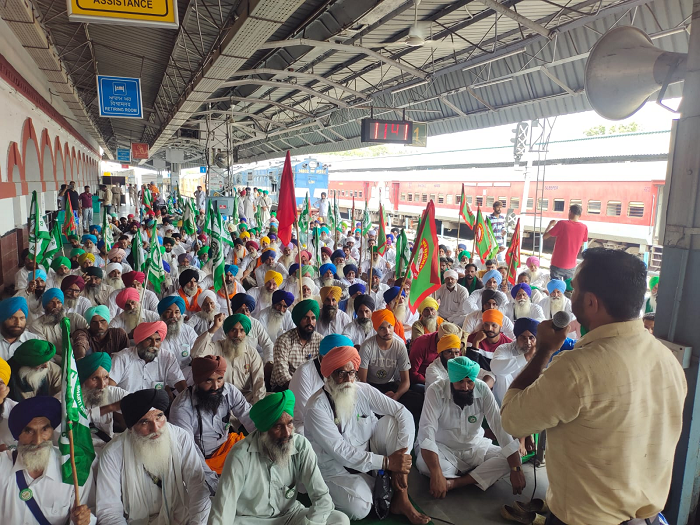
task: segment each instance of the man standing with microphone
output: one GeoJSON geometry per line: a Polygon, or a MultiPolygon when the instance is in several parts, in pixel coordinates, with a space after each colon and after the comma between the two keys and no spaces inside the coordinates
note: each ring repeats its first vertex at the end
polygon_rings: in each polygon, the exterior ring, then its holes
{"type": "Polygon", "coordinates": [[[572,311],[586,333],[571,350],[561,352],[550,361],[564,341],[568,330],[548,320],[539,324],[535,354],[504,395],[501,412],[503,429],[516,438],[547,430],[547,471],[549,482],[547,502],[551,510],[546,525],[657,525],[670,488],[675,448],[681,432],[683,405],[687,387],[683,370],[671,352],[646,331],[639,316],[646,288],[646,269],[644,263],[633,255],[617,250],[595,248],[587,250],[573,280],[572,311]]]}

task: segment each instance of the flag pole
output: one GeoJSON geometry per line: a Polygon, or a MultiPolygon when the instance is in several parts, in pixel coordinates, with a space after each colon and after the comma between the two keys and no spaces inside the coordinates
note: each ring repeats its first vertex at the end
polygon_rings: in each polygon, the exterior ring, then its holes
{"type": "Polygon", "coordinates": [[[75,507],[80,506],[80,499],[79,486],[76,467],[73,434],[72,429],[69,425],[69,428],[67,434],[69,440],[70,454],[70,458],[72,470],[72,474],[74,489],[74,499],[75,507]]]}
{"type": "MultiPolygon", "coordinates": [[[[473,248],[471,253],[470,262],[471,263],[473,262],[474,254],[476,250],[476,231],[475,227],[472,228],[474,236],[473,241],[473,248]]],[[[480,210],[480,206],[477,206],[477,217],[479,216],[480,210]]]]}
{"type": "Polygon", "coordinates": [[[298,218],[294,224],[295,224],[297,243],[297,253],[299,268],[299,276],[298,280],[299,284],[299,301],[303,300],[303,285],[302,281],[303,277],[302,269],[301,252],[299,228],[298,218]]]}
{"type": "Polygon", "coordinates": [[[225,293],[227,307],[229,316],[233,315],[232,314],[232,311],[229,296],[228,290],[225,278],[226,273],[224,269],[224,273],[222,276],[222,280],[225,293]]]}

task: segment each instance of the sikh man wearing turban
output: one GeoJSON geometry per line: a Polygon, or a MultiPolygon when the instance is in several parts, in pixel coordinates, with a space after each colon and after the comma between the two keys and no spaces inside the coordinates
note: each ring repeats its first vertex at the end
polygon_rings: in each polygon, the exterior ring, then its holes
{"type": "Polygon", "coordinates": [[[352,321],[350,316],[337,307],[342,295],[342,289],[337,286],[326,286],[320,289],[320,295],[322,302],[321,310],[316,329],[322,336],[334,333],[341,333],[344,327],[352,321]]]}
{"type": "Polygon", "coordinates": [[[281,264],[275,261],[276,253],[273,249],[268,249],[261,254],[260,259],[260,265],[255,269],[254,274],[257,286],[261,287],[265,285],[267,279],[265,279],[267,272],[272,271],[277,272],[285,278],[288,276],[287,269],[281,264]]]}
{"type": "Polygon", "coordinates": [[[47,274],[47,280],[46,285],[48,289],[53,287],[60,288],[61,283],[64,278],[71,273],[71,261],[66,257],[61,256],[57,257],[54,257],[47,274]]]}
{"type": "Polygon", "coordinates": [[[200,308],[197,301],[198,297],[202,290],[199,285],[199,272],[195,269],[187,268],[179,273],[178,280],[180,286],[176,294],[182,299],[187,312],[197,312],[200,308]]]}
{"type": "Polygon", "coordinates": [[[290,308],[294,302],[294,296],[292,293],[279,289],[272,294],[272,305],[259,313],[258,320],[265,329],[271,341],[274,345],[279,336],[295,327],[292,317],[290,308]]]}
{"type": "MultiPolygon", "coordinates": [[[[482,317],[484,312],[488,310],[506,310],[507,304],[503,301],[506,296],[499,291],[493,290],[486,290],[481,294],[481,309],[471,313],[466,316],[461,326],[463,330],[467,335],[482,330],[483,326],[483,321],[482,317]]],[[[512,339],[514,339],[513,328],[513,322],[509,317],[503,316],[502,332],[512,339]]]]}
{"type": "Polygon", "coordinates": [[[114,292],[113,288],[104,282],[104,273],[102,269],[98,267],[89,268],[84,274],[85,286],[82,292],[82,295],[89,300],[92,306],[105,305],[109,306],[109,297],[114,292]]]}
{"type": "Polygon", "coordinates": [[[122,290],[125,286],[121,278],[122,272],[122,267],[120,263],[110,263],[106,265],[104,272],[107,278],[103,281],[114,290],[122,290]]]}
{"type": "Polygon", "coordinates": [[[254,299],[256,306],[252,314],[257,317],[262,310],[272,305],[272,295],[282,284],[284,278],[282,274],[273,270],[269,270],[265,273],[264,280],[264,286],[251,288],[246,292],[254,299]]]}
{"type": "MultiPolygon", "coordinates": [[[[94,510],[85,504],[74,506],[75,498],[74,484],[63,483],[61,470],[63,461],[61,452],[52,443],[55,428],[61,424],[61,402],[52,397],[43,396],[27,399],[19,403],[10,414],[8,425],[18,445],[16,451],[7,450],[0,453],[0,503],[3,524],[27,524],[31,523],[85,525],[95,524],[94,510]],[[43,521],[39,521],[27,501],[34,503],[43,521]]],[[[93,502],[95,497],[95,484],[91,471],[82,486],[79,496],[80,503],[93,502]]]]}
{"type": "Polygon", "coordinates": [[[228,431],[233,422],[232,418],[242,423],[249,434],[256,429],[248,415],[251,407],[242,394],[235,386],[225,381],[227,362],[224,357],[208,355],[193,359],[192,363],[193,387],[186,389],[177,396],[170,409],[170,422],[183,429],[190,435],[194,436],[194,442],[204,458],[209,470],[206,474],[209,485],[214,488],[218,483],[217,475],[221,475],[225,461],[234,444],[243,439],[243,434],[228,431]]]}
{"type": "Polygon", "coordinates": [[[468,304],[469,293],[466,288],[457,283],[458,276],[456,271],[452,270],[448,270],[443,273],[444,282],[435,293],[435,299],[439,302],[438,315],[444,319],[459,325],[464,317],[470,312],[468,304]]]}
{"type": "Polygon", "coordinates": [[[46,284],[48,279],[45,271],[40,268],[28,274],[28,283],[26,289],[17,290],[15,294],[15,298],[22,298],[26,301],[28,308],[28,322],[31,323],[43,314],[42,298],[43,294],[47,288],[46,284]]]}
{"type": "Polygon", "coordinates": [[[64,295],[62,291],[56,288],[52,288],[45,291],[42,297],[42,303],[45,313],[41,316],[30,323],[28,330],[55,346],[58,354],[56,360],[60,362],[63,346],[63,337],[60,322],[64,317],[68,317],[70,321],[71,330],[86,328],[88,325],[83,315],[73,312],[66,312],[64,305],[64,295]]]}
{"type": "MultiPolygon", "coordinates": [[[[463,335],[455,325],[451,323],[443,323],[437,334],[442,334],[437,342],[437,356],[427,368],[425,374],[425,390],[438,380],[448,380],[448,372],[447,365],[449,360],[462,355],[463,335]]],[[[495,382],[495,374],[480,368],[476,377],[485,382],[488,387],[492,388],[495,382]]]]}
{"type": "Polygon", "coordinates": [[[650,294],[648,298],[646,299],[644,309],[644,314],[656,313],[656,305],[658,290],[659,276],[654,276],[649,279],[649,290],[650,294]]]}
{"type": "Polygon", "coordinates": [[[437,331],[438,327],[444,320],[443,318],[438,316],[439,303],[432,297],[426,297],[418,306],[417,311],[419,314],[419,319],[414,322],[411,328],[411,340],[414,342],[423,335],[433,333],[437,331]]]}
{"type": "Polygon", "coordinates": [[[24,342],[29,340],[38,338],[38,336],[27,329],[29,312],[26,299],[22,297],[13,297],[0,301],[0,358],[6,361],[10,359],[18,347],[24,342]]]}
{"type": "MultiPolygon", "coordinates": [[[[500,308],[504,308],[505,309],[508,303],[508,298],[499,288],[503,280],[501,273],[496,268],[488,271],[483,275],[482,280],[484,284],[484,288],[476,290],[468,297],[467,314],[478,310],[479,306],[482,302],[482,295],[488,290],[496,291],[499,298],[498,303],[500,308]]],[[[455,323],[461,326],[464,321],[463,317],[455,323]]]]}
{"type": "Polygon", "coordinates": [[[113,315],[111,310],[112,319],[108,326],[111,328],[119,328],[124,330],[130,339],[132,338],[134,329],[142,322],[154,322],[159,320],[159,315],[155,312],[145,309],[140,300],[139,292],[134,288],[129,287],[119,290],[115,298],[115,302],[120,314],[113,315]]]}
{"type": "Polygon", "coordinates": [[[273,390],[286,390],[293,375],[297,368],[306,361],[314,359],[318,356],[319,346],[323,336],[316,331],[317,322],[320,312],[318,303],[312,299],[305,299],[293,307],[292,316],[295,328],[279,336],[274,346],[273,368],[270,382],[273,390]]]}
{"type": "MultiPolygon", "coordinates": [[[[369,257],[366,257],[364,261],[360,264],[360,271],[363,276],[366,275],[369,280],[371,266],[372,270],[372,273],[379,269],[381,279],[386,278],[391,269],[389,264],[378,252],[373,239],[369,239],[368,244],[372,252],[372,265],[370,265],[369,257]]],[[[365,250],[363,245],[363,254],[365,250]]]]}
{"type": "Polygon", "coordinates": [[[438,380],[427,389],[422,415],[420,419],[416,451],[418,455],[417,468],[422,474],[430,477],[430,494],[436,498],[444,498],[448,491],[468,485],[475,485],[484,490],[509,473],[514,494],[521,494],[525,486],[525,478],[522,471],[519,442],[503,430],[498,405],[489,387],[477,377],[480,369],[478,364],[462,355],[449,360],[447,364],[448,380],[438,380]],[[482,424],[484,417],[501,446],[495,446],[490,439],[485,438],[482,424]]]}
{"type": "MultiPolygon", "coordinates": [[[[231,264],[226,264],[224,271],[224,279],[226,284],[226,288],[222,287],[215,293],[221,309],[226,310],[228,309],[227,303],[238,293],[245,293],[245,289],[241,283],[236,278],[239,272],[238,266],[231,264]]],[[[213,285],[210,290],[214,290],[213,285]]]]}
{"type": "Polygon", "coordinates": [[[461,339],[463,334],[457,325],[447,322],[442,322],[435,332],[426,334],[412,341],[409,356],[411,367],[409,374],[410,380],[412,385],[417,385],[426,384],[425,388],[427,388],[426,372],[429,366],[435,361],[439,354],[438,343],[442,338],[448,335],[454,335],[461,339]]]}
{"type": "Polygon", "coordinates": [[[129,347],[129,341],[126,332],[121,328],[110,327],[111,318],[108,307],[101,305],[92,307],[86,311],[84,317],[88,324],[87,328],[72,330],[71,338],[73,350],[76,359],[79,360],[89,354],[96,352],[104,352],[110,355],[121,350],[129,347]]]}
{"type": "Polygon", "coordinates": [[[52,359],[56,354],[56,347],[45,340],[35,339],[22,343],[8,362],[12,371],[9,385],[10,389],[10,398],[18,402],[22,400],[37,396],[53,396],[60,392],[62,370],[52,359]]]}
{"type": "Polygon", "coordinates": [[[186,388],[187,384],[176,357],[170,351],[165,351],[160,347],[167,334],[167,326],[162,320],[154,322],[142,322],[133,331],[134,346],[116,353],[112,355],[112,369],[110,375],[111,379],[120,387],[129,392],[134,392],[147,388],[164,389],[166,386],[179,392],[186,388]]]}
{"type": "Polygon", "coordinates": [[[402,287],[396,284],[385,291],[383,298],[386,304],[386,309],[392,312],[397,320],[402,326],[402,334],[411,330],[413,322],[417,320],[418,314],[411,313],[406,304],[406,300],[410,291],[410,287],[405,292],[402,287]]]}
{"type": "Polygon", "coordinates": [[[534,256],[531,256],[526,259],[526,265],[527,269],[522,273],[527,273],[530,280],[531,286],[541,289],[545,289],[550,279],[550,274],[540,268],[540,261],[538,257],[534,256]]]}
{"type": "Polygon", "coordinates": [[[295,396],[290,390],[272,394],[254,405],[249,414],[257,429],[236,446],[230,453],[221,477],[217,493],[212,503],[209,525],[223,525],[233,523],[244,525],[282,525],[296,523],[308,523],[332,525],[349,525],[349,517],[333,509],[333,501],[319,469],[316,455],[309,441],[301,435],[295,433],[293,423],[295,396]],[[305,486],[312,507],[307,508],[297,500],[299,486],[305,486]]]}
{"type": "Polygon", "coordinates": [[[119,412],[121,399],[130,393],[125,390],[109,384],[109,375],[112,365],[111,356],[105,352],[94,352],[76,362],[83,400],[92,432],[92,439],[95,450],[99,452],[114,436],[113,422],[116,417],[123,428],[123,417],[119,412]]]}
{"type": "Polygon", "coordinates": [[[374,268],[372,274],[371,283],[368,275],[367,278],[370,285],[368,293],[375,302],[375,309],[378,310],[385,308],[386,304],[383,297],[385,292],[390,288],[385,282],[381,282],[384,274],[381,270],[374,268]]]}
{"type": "Polygon", "coordinates": [[[29,274],[35,270],[40,269],[34,258],[34,254],[27,249],[22,252],[19,262],[23,262],[23,266],[19,269],[15,275],[15,290],[19,290],[26,289],[30,278],[29,274]]]}
{"type": "Polygon", "coordinates": [[[76,313],[80,315],[84,314],[86,310],[93,306],[89,300],[81,294],[86,286],[83,277],[76,275],[71,275],[62,280],[61,289],[64,295],[64,299],[63,303],[64,309],[67,313],[76,313]]]}
{"type": "Polygon", "coordinates": [[[564,295],[566,291],[566,283],[561,280],[553,279],[547,283],[546,288],[549,295],[540,301],[539,305],[543,312],[544,319],[551,319],[553,315],[560,311],[565,311],[573,317],[571,302],[569,298],[564,295]]]}
{"type": "MultiPolygon", "coordinates": [[[[375,307],[374,301],[371,296],[359,293],[351,297],[355,318],[343,327],[342,334],[348,336],[352,341],[354,346],[359,350],[360,347],[367,339],[376,335],[372,322],[372,317],[375,307]]],[[[359,285],[351,285],[351,288],[359,285]]]]}
{"type": "Polygon", "coordinates": [[[166,391],[149,388],[132,393],[121,399],[121,409],[128,430],[115,437],[102,451],[98,468],[96,509],[98,524],[123,524],[168,523],[174,525],[206,525],[210,507],[210,492],[205,480],[204,464],[198,452],[190,433],[168,422],[165,413],[170,402],[166,391]]]}
{"type": "Polygon", "coordinates": [[[500,310],[492,309],[482,313],[482,330],[471,333],[468,337],[465,355],[471,359],[477,361],[480,366],[486,370],[490,370],[490,362],[496,349],[503,344],[512,342],[512,339],[506,336],[502,331],[504,315],[500,310]]]}
{"type": "Polygon", "coordinates": [[[211,327],[215,317],[220,312],[220,307],[216,293],[212,290],[204,290],[199,295],[197,300],[200,310],[190,315],[187,323],[195,332],[197,336],[201,335],[211,327]]]}
{"type": "Polygon", "coordinates": [[[347,287],[349,286],[344,279],[342,280],[337,277],[337,267],[329,262],[328,263],[322,264],[319,269],[319,276],[316,280],[316,284],[319,289],[326,287],[339,287],[341,290],[341,295],[344,299],[348,297],[347,287]]]}
{"type": "Polygon", "coordinates": [[[527,283],[519,283],[512,287],[510,294],[513,300],[508,305],[506,315],[514,321],[520,318],[526,318],[535,319],[539,321],[544,320],[544,315],[541,307],[531,301],[532,289],[527,283]]]}
{"type": "MultiPolygon", "coordinates": [[[[337,270],[342,272],[344,277],[343,282],[347,288],[357,283],[361,283],[364,284],[364,281],[360,280],[359,273],[357,266],[351,262],[347,262],[342,266],[342,270],[337,270]]],[[[341,258],[338,256],[337,260],[341,258]]]]}
{"type": "Polygon", "coordinates": [[[11,432],[8,426],[8,417],[12,410],[18,403],[9,397],[10,390],[9,386],[11,377],[11,367],[4,359],[0,358],[0,448],[16,445],[16,441],[11,432]]]}
{"type": "Polygon", "coordinates": [[[418,512],[408,500],[408,476],[412,461],[408,451],[413,445],[415,434],[414,420],[406,408],[366,383],[355,382],[360,365],[360,356],[353,346],[335,347],[323,357],[321,372],[324,377],[324,386],[311,396],[307,402],[304,424],[304,431],[318,457],[319,468],[327,485],[336,508],[355,520],[366,518],[372,508],[374,479],[369,473],[382,469],[390,473],[394,493],[391,504],[393,514],[404,514],[414,524],[426,524],[431,518],[418,512]],[[385,416],[378,420],[377,415],[385,416]]]}
{"type": "Polygon", "coordinates": [[[249,403],[253,404],[266,395],[264,371],[263,362],[254,346],[254,342],[247,337],[251,330],[251,319],[244,314],[238,313],[224,318],[224,314],[217,314],[212,327],[197,338],[192,349],[192,358],[210,355],[224,357],[227,363],[224,375],[225,381],[232,384],[239,389],[249,403]],[[223,340],[214,341],[212,336],[222,329],[225,336],[223,340]]]}
{"type": "MultiPolygon", "coordinates": [[[[251,296],[245,293],[238,293],[230,300],[231,310],[233,314],[242,314],[249,318],[251,326],[250,330],[246,338],[251,346],[256,348],[261,358],[266,365],[271,364],[273,360],[273,350],[274,346],[263,324],[256,318],[253,315],[257,305],[255,299],[251,296]]],[[[222,312],[227,311],[227,305],[219,306],[222,312]]],[[[215,340],[221,338],[217,336],[215,340]]]]}
{"type": "MultiPolygon", "coordinates": [[[[122,273],[122,278],[125,288],[130,288],[138,291],[140,309],[153,312],[157,312],[157,308],[159,300],[156,294],[151,290],[145,289],[145,281],[146,277],[144,272],[132,271],[127,273],[122,273]]],[[[118,305],[116,299],[121,290],[116,290],[110,295],[109,304],[110,312],[113,318],[117,316],[123,308],[118,305]]]]}

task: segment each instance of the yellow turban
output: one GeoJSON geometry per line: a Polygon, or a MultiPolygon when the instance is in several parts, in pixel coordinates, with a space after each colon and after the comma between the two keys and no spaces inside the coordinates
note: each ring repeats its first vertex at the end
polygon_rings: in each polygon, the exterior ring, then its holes
{"type": "Polygon", "coordinates": [[[246,231],[244,231],[238,236],[242,239],[246,239],[250,238],[250,234],[246,231]]]}
{"type": "Polygon", "coordinates": [[[461,339],[457,335],[451,334],[447,334],[438,340],[437,347],[438,353],[448,349],[461,349],[461,339]]]}
{"type": "Polygon", "coordinates": [[[329,296],[333,298],[338,302],[340,300],[342,292],[341,288],[337,286],[327,286],[321,288],[320,293],[321,300],[324,301],[329,296]]]}
{"type": "Polygon", "coordinates": [[[93,264],[95,261],[95,256],[91,253],[84,253],[78,257],[78,263],[82,265],[86,260],[90,260],[93,264]]]}
{"type": "Polygon", "coordinates": [[[271,241],[270,241],[269,237],[265,236],[263,236],[260,240],[262,244],[262,242],[266,242],[266,243],[270,244],[271,241]]]}
{"type": "Polygon", "coordinates": [[[11,369],[8,363],[4,359],[0,358],[0,379],[5,385],[9,385],[9,381],[11,376],[11,369]]]}
{"type": "Polygon", "coordinates": [[[422,313],[424,309],[430,307],[430,308],[434,308],[436,311],[439,307],[438,303],[435,299],[431,297],[427,297],[419,304],[418,309],[419,313],[422,313]]]}
{"type": "Polygon", "coordinates": [[[283,275],[278,272],[272,270],[268,270],[265,275],[264,280],[265,284],[266,283],[271,280],[275,281],[278,287],[282,285],[283,279],[283,275]]]}

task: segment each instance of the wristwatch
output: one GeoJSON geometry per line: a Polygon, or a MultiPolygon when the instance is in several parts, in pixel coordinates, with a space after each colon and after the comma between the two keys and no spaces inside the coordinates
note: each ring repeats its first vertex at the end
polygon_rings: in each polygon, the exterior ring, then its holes
{"type": "Polygon", "coordinates": [[[522,471],[522,467],[519,465],[520,466],[512,467],[511,466],[511,471],[516,472],[520,472],[522,471]]]}

